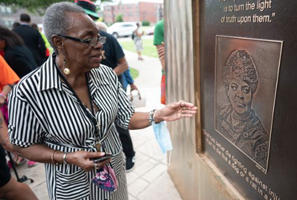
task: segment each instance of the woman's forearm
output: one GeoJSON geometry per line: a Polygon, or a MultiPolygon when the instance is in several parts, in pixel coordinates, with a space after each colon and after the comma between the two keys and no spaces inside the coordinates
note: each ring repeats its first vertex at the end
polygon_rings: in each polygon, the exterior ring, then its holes
{"type": "MultiPolygon", "coordinates": [[[[128,128],[132,130],[135,129],[140,129],[145,128],[151,125],[150,120],[150,112],[135,112],[132,117],[130,121],[129,126],[128,128]]],[[[152,120],[157,123],[162,122],[160,121],[164,121],[163,120],[160,114],[161,112],[161,110],[155,110],[152,114],[152,120]]]]}
{"type": "Polygon", "coordinates": [[[168,104],[164,107],[160,109],[149,112],[143,113],[139,112],[135,112],[131,118],[128,129],[140,129],[148,127],[151,123],[152,122],[158,123],[163,121],[167,121],[169,122],[178,120],[182,118],[189,118],[193,116],[197,111],[197,107],[195,106],[191,103],[185,102],[181,100],[181,101],[168,104]]]}
{"type": "Polygon", "coordinates": [[[13,151],[13,147],[11,143],[10,142],[8,134],[7,126],[4,119],[2,112],[0,110],[0,142],[4,149],[10,152],[11,152],[13,151]]]}
{"type": "Polygon", "coordinates": [[[147,112],[135,112],[131,118],[129,125],[129,127],[128,128],[132,130],[135,129],[140,129],[145,128],[149,126],[150,126],[149,119],[149,113],[147,112]]]}
{"type": "MultiPolygon", "coordinates": [[[[97,152],[79,151],[69,153],[65,152],[57,151],[50,148],[45,145],[41,144],[36,144],[26,148],[13,145],[14,147],[15,153],[16,153],[20,156],[28,159],[42,163],[63,164],[61,163],[77,165],[86,171],[89,171],[94,169],[94,162],[90,159],[104,156],[105,153],[101,152],[97,152]]],[[[101,167],[107,164],[106,163],[110,162],[110,159],[106,159],[108,160],[97,162],[97,167],[101,167]]]]}
{"type": "Polygon", "coordinates": [[[45,163],[63,163],[63,154],[65,153],[58,151],[54,152],[54,150],[50,148],[43,144],[37,144],[27,147],[20,147],[16,145],[13,145],[15,153],[16,153],[20,156],[28,159],[29,160],[38,161],[36,162],[45,163]],[[54,158],[53,156],[53,152],[54,154],[54,158]]]}

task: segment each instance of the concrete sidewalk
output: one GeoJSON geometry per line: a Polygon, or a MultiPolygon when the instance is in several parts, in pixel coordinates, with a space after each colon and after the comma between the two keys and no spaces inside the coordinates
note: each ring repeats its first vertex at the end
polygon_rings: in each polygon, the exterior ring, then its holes
{"type": "MultiPolygon", "coordinates": [[[[130,131],[133,142],[134,148],[136,152],[136,162],[135,166],[131,172],[127,173],[127,177],[129,196],[129,200],[180,200],[181,198],[172,181],[167,172],[166,155],[163,155],[155,139],[152,127],[140,130],[130,131]]],[[[131,52],[125,51],[126,57],[130,67],[139,70],[139,76],[135,81],[136,86],[138,87],[143,97],[146,96],[146,107],[137,108],[137,111],[149,111],[155,108],[161,107],[160,98],[161,65],[159,59],[143,56],[145,61],[137,61],[137,54],[131,52]]],[[[25,175],[30,178],[34,179],[34,183],[28,183],[39,199],[46,200],[48,199],[45,177],[44,167],[42,163],[29,169],[26,165],[18,167],[19,176],[25,175]]]]}

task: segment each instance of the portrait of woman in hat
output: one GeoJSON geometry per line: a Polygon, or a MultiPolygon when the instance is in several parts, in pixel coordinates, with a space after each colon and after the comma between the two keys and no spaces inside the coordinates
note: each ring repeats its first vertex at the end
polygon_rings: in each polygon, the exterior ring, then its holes
{"type": "Polygon", "coordinates": [[[256,162],[264,168],[265,168],[267,161],[269,142],[269,135],[263,126],[261,121],[252,107],[253,96],[257,89],[259,81],[257,69],[252,57],[246,50],[236,50],[231,53],[222,69],[222,77],[228,99],[229,99],[229,104],[223,106],[217,114],[217,130],[228,140],[256,162]]]}

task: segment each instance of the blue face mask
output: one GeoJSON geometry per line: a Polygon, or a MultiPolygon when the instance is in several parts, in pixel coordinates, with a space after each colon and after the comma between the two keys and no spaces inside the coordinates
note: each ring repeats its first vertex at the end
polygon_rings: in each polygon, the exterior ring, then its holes
{"type": "Polygon", "coordinates": [[[161,148],[163,154],[173,149],[172,146],[170,135],[165,123],[166,122],[161,122],[157,124],[156,124],[153,122],[152,124],[155,136],[156,139],[158,143],[161,148]]]}

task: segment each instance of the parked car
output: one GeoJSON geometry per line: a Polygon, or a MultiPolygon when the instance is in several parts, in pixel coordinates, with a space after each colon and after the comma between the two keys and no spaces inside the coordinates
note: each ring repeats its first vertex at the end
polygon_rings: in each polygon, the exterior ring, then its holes
{"type": "Polygon", "coordinates": [[[112,34],[115,38],[121,37],[130,36],[132,35],[133,31],[135,31],[137,27],[135,22],[116,22],[108,28],[108,33],[112,34]]]}

